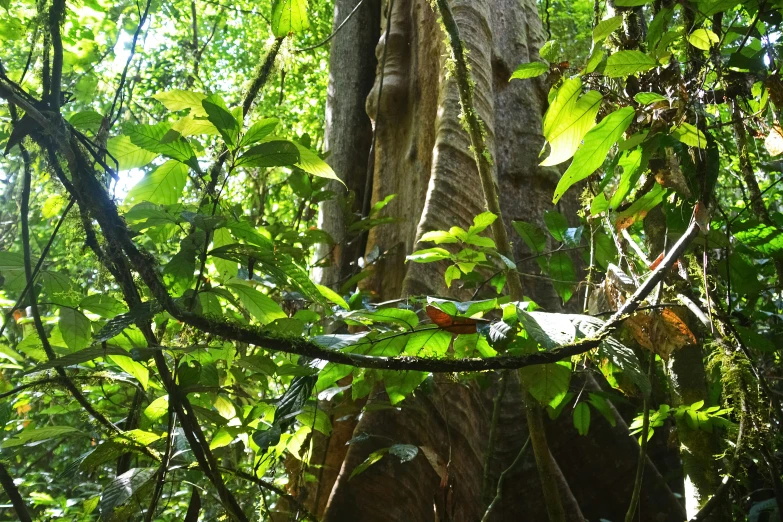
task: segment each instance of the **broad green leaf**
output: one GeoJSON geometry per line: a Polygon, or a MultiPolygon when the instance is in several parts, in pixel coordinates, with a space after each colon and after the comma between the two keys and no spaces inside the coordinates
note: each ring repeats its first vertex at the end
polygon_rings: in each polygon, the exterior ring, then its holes
{"type": "Polygon", "coordinates": [[[167,157],[193,166],[197,166],[195,155],[188,141],[183,137],[179,135],[176,131],[171,131],[169,123],[159,123],[154,125],[140,124],[127,128],[125,133],[130,139],[133,144],[146,150],[162,154],[167,157]],[[167,133],[174,132],[175,136],[171,140],[167,139],[167,133]]]}
{"type": "Polygon", "coordinates": [[[315,284],[321,294],[325,298],[334,304],[339,306],[345,310],[350,310],[350,307],[343,297],[331,289],[325,286],[319,284],[315,284]]]}
{"type": "Polygon", "coordinates": [[[652,2],[652,0],[615,0],[615,6],[620,7],[631,7],[642,6],[652,2]]]}
{"type": "Polygon", "coordinates": [[[419,320],[417,314],[411,310],[400,308],[382,308],[374,311],[364,311],[364,310],[353,312],[346,317],[355,319],[357,318],[362,319],[363,318],[373,322],[389,322],[402,325],[407,329],[413,330],[419,324],[419,320]]]}
{"type": "Polygon", "coordinates": [[[557,252],[550,256],[549,265],[549,276],[554,280],[553,285],[564,303],[569,301],[573,294],[576,277],[576,273],[571,259],[566,252],[557,252]]]}
{"type": "Polygon", "coordinates": [[[564,82],[544,117],[543,132],[551,150],[550,154],[540,165],[545,166],[557,165],[571,158],[579,147],[586,133],[595,126],[595,118],[601,105],[602,97],[598,91],[589,91],[580,97],[582,86],[581,79],[569,79],[564,82]]]}
{"type": "Polygon", "coordinates": [[[373,452],[361,463],[354,468],[349,477],[349,480],[363,472],[375,463],[379,461],[388,452],[389,448],[383,448],[373,452]]]}
{"type": "Polygon", "coordinates": [[[304,412],[296,416],[296,420],[300,422],[303,425],[312,428],[326,436],[330,435],[332,428],[331,422],[328,415],[321,409],[311,406],[307,406],[304,412]]]}
{"type": "Polygon", "coordinates": [[[228,445],[233,441],[235,437],[230,433],[226,427],[222,427],[216,432],[211,441],[209,447],[211,451],[218,448],[224,447],[228,445]]]}
{"type": "Polygon", "coordinates": [[[657,61],[650,56],[642,52],[633,50],[617,51],[609,56],[604,72],[608,77],[622,77],[650,70],[658,65],[657,61]]]}
{"type": "Polygon", "coordinates": [[[438,329],[424,330],[416,332],[407,337],[407,340],[403,351],[406,355],[428,357],[443,357],[447,352],[453,336],[451,333],[438,329]]]}
{"type": "Polygon", "coordinates": [[[77,128],[90,130],[96,133],[102,124],[103,115],[93,110],[85,110],[72,115],[68,120],[70,124],[77,128]]]}
{"type": "Polygon", "coordinates": [[[519,372],[522,383],[530,394],[543,406],[549,406],[556,409],[560,402],[565,398],[570,383],[571,375],[571,366],[569,362],[565,361],[560,361],[556,363],[537,365],[521,368],[519,372]]]}
{"type": "Polygon", "coordinates": [[[81,300],[79,307],[107,319],[111,318],[127,311],[126,305],[114,298],[104,294],[93,294],[81,300]]]}
{"type": "Polygon", "coordinates": [[[275,128],[279,123],[279,119],[275,118],[264,118],[252,125],[245,133],[240,141],[240,147],[244,147],[258,142],[262,140],[272,133],[275,128]]]}
{"type": "Polygon", "coordinates": [[[544,212],[544,221],[546,226],[553,238],[560,242],[564,242],[564,235],[568,227],[568,223],[564,215],[556,211],[552,210],[544,212]]]}
{"type": "Polygon", "coordinates": [[[717,13],[730,10],[741,3],[741,0],[702,0],[698,2],[699,14],[705,17],[709,17],[717,13]]]}
{"type": "Polygon", "coordinates": [[[549,70],[549,66],[547,63],[539,62],[531,62],[529,63],[523,63],[517,67],[511,76],[509,81],[515,79],[526,79],[536,77],[544,74],[549,70]]]}
{"type": "Polygon", "coordinates": [[[309,149],[293,141],[299,152],[299,158],[296,162],[295,165],[309,174],[319,177],[333,179],[343,183],[328,164],[315,153],[309,149]]]}
{"type": "MultiPolygon", "coordinates": [[[[217,257],[211,257],[211,261],[221,280],[226,281],[238,275],[238,266],[237,262],[217,257]]],[[[227,228],[218,228],[213,233],[212,247],[217,248],[232,244],[236,242],[227,228]]]]}
{"type": "Polygon", "coordinates": [[[202,106],[207,114],[208,119],[218,130],[228,146],[233,149],[237,144],[238,137],[240,129],[240,125],[229,110],[224,101],[218,94],[214,94],[202,100],[202,106]]]}
{"type": "Polygon", "coordinates": [[[387,394],[392,405],[399,403],[412,393],[427,377],[429,374],[425,372],[411,371],[382,371],[381,373],[387,394]]]}
{"type": "Polygon", "coordinates": [[[167,414],[169,407],[168,395],[164,395],[157,398],[146,407],[143,413],[150,421],[155,421],[167,414]]]}
{"type": "Polygon", "coordinates": [[[694,147],[706,148],[707,144],[707,140],[705,134],[688,122],[684,122],[679,125],[671,128],[671,135],[681,142],[694,147]]]}
{"type": "Polygon", "coordinates": [[[176,122],[172,125],[171,129],[184,137],[192,135],[218,135],[220,131],[207,119],[194,117],[191,113],[176,122]]]}
{"type": "Polygon", "coordinates": [[[14,434],[9,438],[3,441],[0,447],[5,448],[18,446],[33,442],[38,442],[46,440],[68,436],[80,435],[84,436],[85,434],[77,429],[69,426],[46,426],[39,428],[30,428],[14,434]]]}
{"type": "Polygon", "coordinates": [[[147,389],[149,378],[149,371],[146,366],[132,359],[131,357],[119,355],[113,355],[108,358],[115,364],[116,364],[126,372],[136,378],[139,382],[143,389],[147,389]]]}
{"type": "Polygon", "coordinates": [[[617,164],[623,168],[623,172],[617,189],[609,201],[609,208],[616,209],[624,200],[633,187],[634,188],[642,173],[646,169],[648,158],[639,147],[630,151],[625,151],[617,164]]]}
{"type": "Polygon", "coordinates": [[[697,48],[708,52],[712,46],[718,44],[720,40],[717,34],[710,30],[705,28],[701,28],[694,31],[687,36],[688,40],[691,45],[697,48]]]}
{"type": "Polygon", "coordinates": [[[602,21],[597,24],[593,30],[593,42],[599,42],[603,40],[616,30],[622,26],[622,16],[619,15],[602,21]]]}
{"type": "Polygon", "coordinates": [[[616,224],[619,229],[625,229],[637,221],[644,219],[648,212],[660,204],[666,194],[666,189],[656,183],[654,187],[648,193],[637,199],[626,209],[618,214],[616,224]]]}
{"type": "Polygon", "coordinates": [[[124,204],[134,204],[143,201],[148,201],[155,204],[170,205],[177,203],[187,182],[188,172],[188,167],[179,161],[173,160],[168,161],[148,174],[131,189],[126,196],[124,204]]]}
{"type": "Polygon", "coordinates": [[[101,494],[100,507],[102,516],[107,519],[111,516],[115,508],[123,504],[127,501],[144,486],[154,478],[157,472],[157,467],[152,467],[148,468],[134,468],[117,477],[104,488],[101,494]]]}
{"type": "Polygon", "coordinates": [[[407,260],[419,263],[428,263],[450,258],[451,254],[446,250],[442,248],[432,248],[417,251],[406,257],[407,260]]]}
{"type": "Polygon", "coordinates": [[[512,224],[514,228],[530,249],[535,254],[540,254],[546,249],[546,236],[542,230],[536,225],[523,221],[513,221],[512,224]]]}
{"type": "Polygon", "coordinates": [[[237,294],[241,302],[251,315],[257,319],[262,324],[267,324],[277,319],[286,318],[287,316],[276,302],[261,292],[247,285],[240,283],[234,283],[226,285],[237,294]]]}
{"type": "Polygon", "coordinates": [[[654,49],[658,51],[657,46],[666,30],[671,24],[674,13],[674,9],[671,7],[662,7],[654,17],[649,25],[646,37],[646,41],[648,45],[648,49],[654,49]]]}
{"type": "Polygon", "coordinates": [[[105,347],[99,346],[93,346],[63,356],[36,366],[25,373],[31,373],[41,371],[58,366],[65,367],[76,365],[109,355],[125,355],[128,353],[121,348],[114,346],[109,346],[105,347]]]}
{"type": "Polygon", "coordinates": [[[462,273],[460,269],[457,265],[450,265],[446,270],[444,276],[447,287],[450,288],[453,281],[461,278],[462,273]]]}
{"type": "Polygon", "coordinates": [[[91,324],[90,320],[86,318],[82,312],[69,307],[64,307],[60,309],[60,318],[58,324],[64,340],[68,348],[72,351],[83,349],[90,344],[91,334],[91,324]]]}
{"type": "Polygon", "coordinates": [[[264,142],[254,146],[249,149],[237,159],[236,166],[266,167],[287,166],[294,165],[300,161],[300,149],[295,143],[285,140],[275,140],[264,142]]]}
{"type": "Polygon", "coordinates": [[[588,393],[588,401],[607,421],[612,427],[616,427],[616,420],[613,409],[609,402],[601,396],[595,393],[588,393]]]}
{"type": "Polygon", "coordinates": [[[583,436],[588,434],[590,421],[590,409],[587,403],[582,401],[575,406],[573,413],[573,423],[579,434],[583,436]]]}
{"type": "Polygon", "coordinates": [[[307,14],[308,7],[307,0],[276,0],[272,10],[272,21],[271,25],[274,36],[278,38],[287,36],[290,33],[299,33],[309,28],[309,22],[307,14]]]}
{"type": "Polygon", "coordinates": [[[480,233],[496,221],[497,217],[496,215],[492,213],[487,211],[482,213],[478,215],[473,218],[473,224],[468,231],[468,235],[480,233]]]}
{"type": "Polygon", "coordinates": [[[636,111],[631,107],[623,107],[607,116],[594,128],[585,135],[583,143],[579,148],[574,156],[574,160],[564,174],[557,185],[553,199],[553,203],[557,203],[569,187],[590,175],[602,165],[607,156],[610,149],[621,137],[633,120],[636,111]]]}
{"type": "Polygon", "coordinates": [[[634,100],[643,105],[649,105],[656,102],[661,101],[667,101],[669,99],[657,93],[647,92],[641,92],[634,95],[634,100]]]}
{"type": "MultiPolygon", "coordinates": [[[[144,167],[157,157],[158,153],[146,150],[133,144],[129,136],[122,135],[109,139],[106,147],[111,156],[118,162],[120,171],[144,167]]],[[[108,165],[113,167],[113,160],[109,159],[108,165]]]]}
{"type": "Polygon", "coordinates": [[[422,242],[433,242],[437,244],[457,243],[458,239],[449,232],[445,231],[430,231],[423,234],[419,241],[422,242]]]}
{"type": "Polygon", "coordinates": [[[169,110],[174,112],[187,109],[191,110],[189,114],[195,117],[207,117],[207,113],[202,105],[202,100],[207,97],[205,94],[175,89],[170,91],[159,93],[152,96],[155,99],[159,101],[169,110]]]}

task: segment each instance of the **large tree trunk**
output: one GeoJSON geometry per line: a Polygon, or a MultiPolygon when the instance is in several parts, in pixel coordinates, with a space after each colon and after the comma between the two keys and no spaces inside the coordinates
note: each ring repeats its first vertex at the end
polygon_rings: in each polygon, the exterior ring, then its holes
{"type": "MultiPolygon", "coordinates": [[[[375,123],[377,143],[372,181],[372,201],[378,201],[393,193],[398,195],[385,211],[401,222],[374,228],[368,236],[366,251],[386,252],[362,286],[382,299],[429,294],[469,297],[463,289],[446,290],[440,264],[405,264],[405,256],[421,246],[416,241],[424,231],[469,225],[473,217],[484,210],[483,197],[467,135],[460,124],[457,88],[447,74],[445,40],[430,5],[425,0],[394,0],[389,34],[382,34],[375,51],[379,64],[374,86],[367,99],[367,112],[375,123]]],[[[318,487],[320,499],[329,488],[328,501],[315,503],[324,521],[478,521],[483,516],[482,480],[496,378],[486,390],[436,375],[432,393],[417,392],[399,408],[367,409],[359,417],[345,418],[344,408],[332,418],[340,418],[339,444],[320,442],[317,462],[340,463],[318,487]],[[352,480],[350,474],[373,451],[393,442],[418,445],[447,465],[445,479],[421,452],[412,462],[401,463],[395,458],[385,458],[352,480]],[[376,436],[343,446],[347,429],[376,436]]],[[[475,105],[485,125],[487,143],[501,191],[503,211],[509,219],[540,220],[543,210],[549,210],[558,172],[539,168],[537,157],[542,145],[541,117],[547,105],[543,81],[508,82],[511,72],[520,63],[537,59],[543,33],[534,0],[456,0],[451,5],[467,50],[475,87],[475,105]]],[[[569,415],[549,431],[550,445],[561,472],[562,493],[569,520],[617,519],[628,503],[638,449],[621,422],[616,429],[597,429],[587,439],[564,427],[571,420],[569,415]]],[[[528,450],[519,469],[510,474],[492,520],[547,520],[532,452],[528,450]]],[[[518,382],[512,373],[502,402],[495,456],[490,467],[493,489],[498,477],[518,453],[528,435],[518,382]]],[[[682,509],[653,466],[649,463],[642,505],[656,508],[642,511],[640,520],[683,520],[682,509]]],[[[549,285],[525,280],[525,293],[552,311],[561,305],[549,285]]],[[[354,151],[354,143],[329,140],[330,153],[354,151]]],[[[367,405],[389,403],[382,389],[374,390],[367,405]]],[[[574,198],[562,202],[564,213],[574,216],[574,198]]],[[[364,166],[367,159],[357,151],[352,160],[364,166]]],[[[524,257],[523,246],[515,244],[516,257],[524,257]]],[[[329,97],[341,97],[336,84],[329,97]]],[[[386,15],[382,17],[381,28],[386,28],[386,15]]]]}

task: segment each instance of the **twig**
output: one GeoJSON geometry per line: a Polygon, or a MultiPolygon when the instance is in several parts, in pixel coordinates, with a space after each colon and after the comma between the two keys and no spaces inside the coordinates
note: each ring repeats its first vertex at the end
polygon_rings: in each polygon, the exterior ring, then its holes
{"type": "MultiPolygon", "coordinates": [[[[640,446],[636,472],[634,486],[630,503],[625,518],[625,522],[633,522],[640,496],[643,477],[647,456],[647,448],[649,437],[649,425],[650,421],[649,400],[646,396],[643,399],[643,415],[642,438],[640,446]]],[[[655,353],[650,353],[648,369],[648,379],[652,380],[655,357],[655,353]]]]}
{"type": "Polygon", "coordinates": [[[530,441],[529,435],[513,462],[501,474],[499,478],[497,487],[496,494],[492,501],[487,508],[480,522],[488,522],[490,514],[495,506],[502,498],[502,488],[507,474],[514,470],[520,462],[530,441]]]}
{"type": "Polygon", "coordinates": [[[220,467],[219,470],[255,484],[261,488],[272,492],[292,503],[299,509],[304,517],[314,522],[318,522],[318,518],[309,511],[297,498],[271,483],[248,473],[242,471],[224,467],[220,467]]]}
{"type": "Polygon", "coordinates": [[[485,503],[489,503],[490,487],[490,471],[491,463],[494,457],[498,426],[500,414],[501,404],[506,393],[509,376],[508,371],[504,371],[499,378],[499,389],[493,400],[493,408],[486,454],[484,464],[482,488],[482,498],[485,503]]]}
{"type": "Polygon", "coordinates": [[[319,43],[309,47],[297,49],[293,52],[298,53],[309,51],[320,47],[324,45],[334,38],[345,25],[349,21],[353,15],[360,7],[363,4],[364,0],[359,0],[359,1],[354,8],[346,17],[341,23],[326,39],[319,43]]]}
{"type": "MultiPolygon", "coordinates": [[[[141,17],[132,39],[130,51],[121,75],[119,84],[115,92],[111,107],[105,118],[104,122],[111,122],[115,121],[114,113],[119,97],[123,90],[129,68],[135,54],[137,41],[142,29],[146,22],[151,4],[151,0],[147,0],[144,11],[141,17]]],[[[117,109],[117,118],[122,109],[122,101],[117,109]]]]}

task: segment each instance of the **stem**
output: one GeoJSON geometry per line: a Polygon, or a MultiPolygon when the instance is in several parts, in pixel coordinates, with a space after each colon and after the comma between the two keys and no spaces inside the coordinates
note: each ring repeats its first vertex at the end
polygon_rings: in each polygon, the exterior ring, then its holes
{"type": "Polygon", "coordinates": [[[487,505],[490,500],[489,496],[491,487],[490,480],[490,466],[495,453],[495,446],[497,438],[497,427],[498,427],[501,404],[506,392],[509,375],[508,371],[504,371],[499,378],[499,389],[493,401],[493,410],[486,456],[484,466],[483,476],[482,497],[487,505]]]}
{"type": "MultiPolygon", "coordinates": [[[[643,400],[643,415],[642,438],[640,446],[633,492],[628,510],[625,517],[625,522],[632,522],[635,515],[636,510],[640,497],[642,483],[646,460],[646,455],[649,436],[648,434],[650,417],[648,400],[645,396],[643,400]]],[[[648,368],[648,378],[652,380],[655,358],[655,354],[651,353],[648,368]]]]}
{"type": "Polygon", "coordinates": [[[481,522],[488,522],[490,514],[497,503],[502,497],[502,487],[508,473],[509,473],[520,463],[530,441],[530,437],[528,437],[513,462],[500,475],[498,482],[496,494],[494,498],[487,508],[484,515],[481,520],[481,522]]]}

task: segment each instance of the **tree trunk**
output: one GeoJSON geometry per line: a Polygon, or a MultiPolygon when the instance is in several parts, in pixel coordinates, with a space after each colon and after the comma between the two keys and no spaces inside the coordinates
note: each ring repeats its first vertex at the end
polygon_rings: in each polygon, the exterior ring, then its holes
{"type": "MultiPolygon", "coordinates": [[[[457,87],[447,73],[445,39],[429,3],[422,0],[393,0],[389,35],[385,34],[387,1],[380,26],[384,31],[377,46],[378,71],[366,105],[377,135],[372,176],[372,202],[396,194],[384,213],[401,221],[371,229],[365,250],[385,253],[361,287],[381,299],[421,295],[447,295],[469,299],[470,293],[456,286],[445,288],[442,264],[405,264],[405,256],[428,245],[416,243],[423,232],[467,225],[484,209],[481,187],[467,136],[460,123],[457,87]]],[[[353,435],[370,434],[347,446],[328,443],[328,451],[342,458],[334,483],[318,485],[329,489],[328,501],[315,509],[324,521],[477,521],[483,517],[482,479],[496,380],[491,374],[488,388],[438,375],[430,392],[419,390],[397,408],[390,408],[383,388],[375,388],[364,411],[355,423],[353,435]],[[396,457],[385,457],[351,480],[350,473],[374,451],[395,443],[413,444],[422,448],[414,460],[402,464],[396,457]]],[[[539,169],[537,156],[543,144],[540,119],[547,105],[544,84],[541,80],[508,81],[516,65],[536,59],[544,37],[534,0],[456,0],[451,5],[467,50],[475,87],[475,106],[485,125],[486,139],[500,187],[503,210],[508,219],[540,220],[543,210],[551,209],[551,197],[558,179],[556,169],[539,169]]],[[[561,472],[562,495],[569,520],[609,518],[627,507],[635,466],[605,466],[605,462],[634,463],[638,451],[624,424],[579,438],[573,429],[552,428],[571,420],[566,416],[549,430],[550,445],[561,472]],[[579,461],[590,456],[591,467],[579,461]]],[[[532,452],[528,450],[519,468],[508,474],[501,499],[490,520],[547,520],[532,452]]],[[[490,464],[492,492],[501,472],[513,461],[528,436],[517,378],[512,375],[502,402],[494,460],[490,464]]],[[[641,514],[641,520],[682,520],[681,507],[649,463],[642,505],[657,507],[641,514]]],[[[525,293],[552,311],[561,306],[549,284],[525,279],[525,293]]],[[[350,141],[329,141],[331,155],[353,153],[347,163],[366,165],[366,160],[350,141]]],[[[341,98],[335,67],[344,67],[333,59],[330,97],[341,98]]],[[[565,214],[575,215],[576,197],[563,201],[565,214]]],[[[515,256],[524,257],[522,241],[516,240],[515,256]]],[[[333,464],[340,460],[330,453],[323,461],[333,464]]]]}

